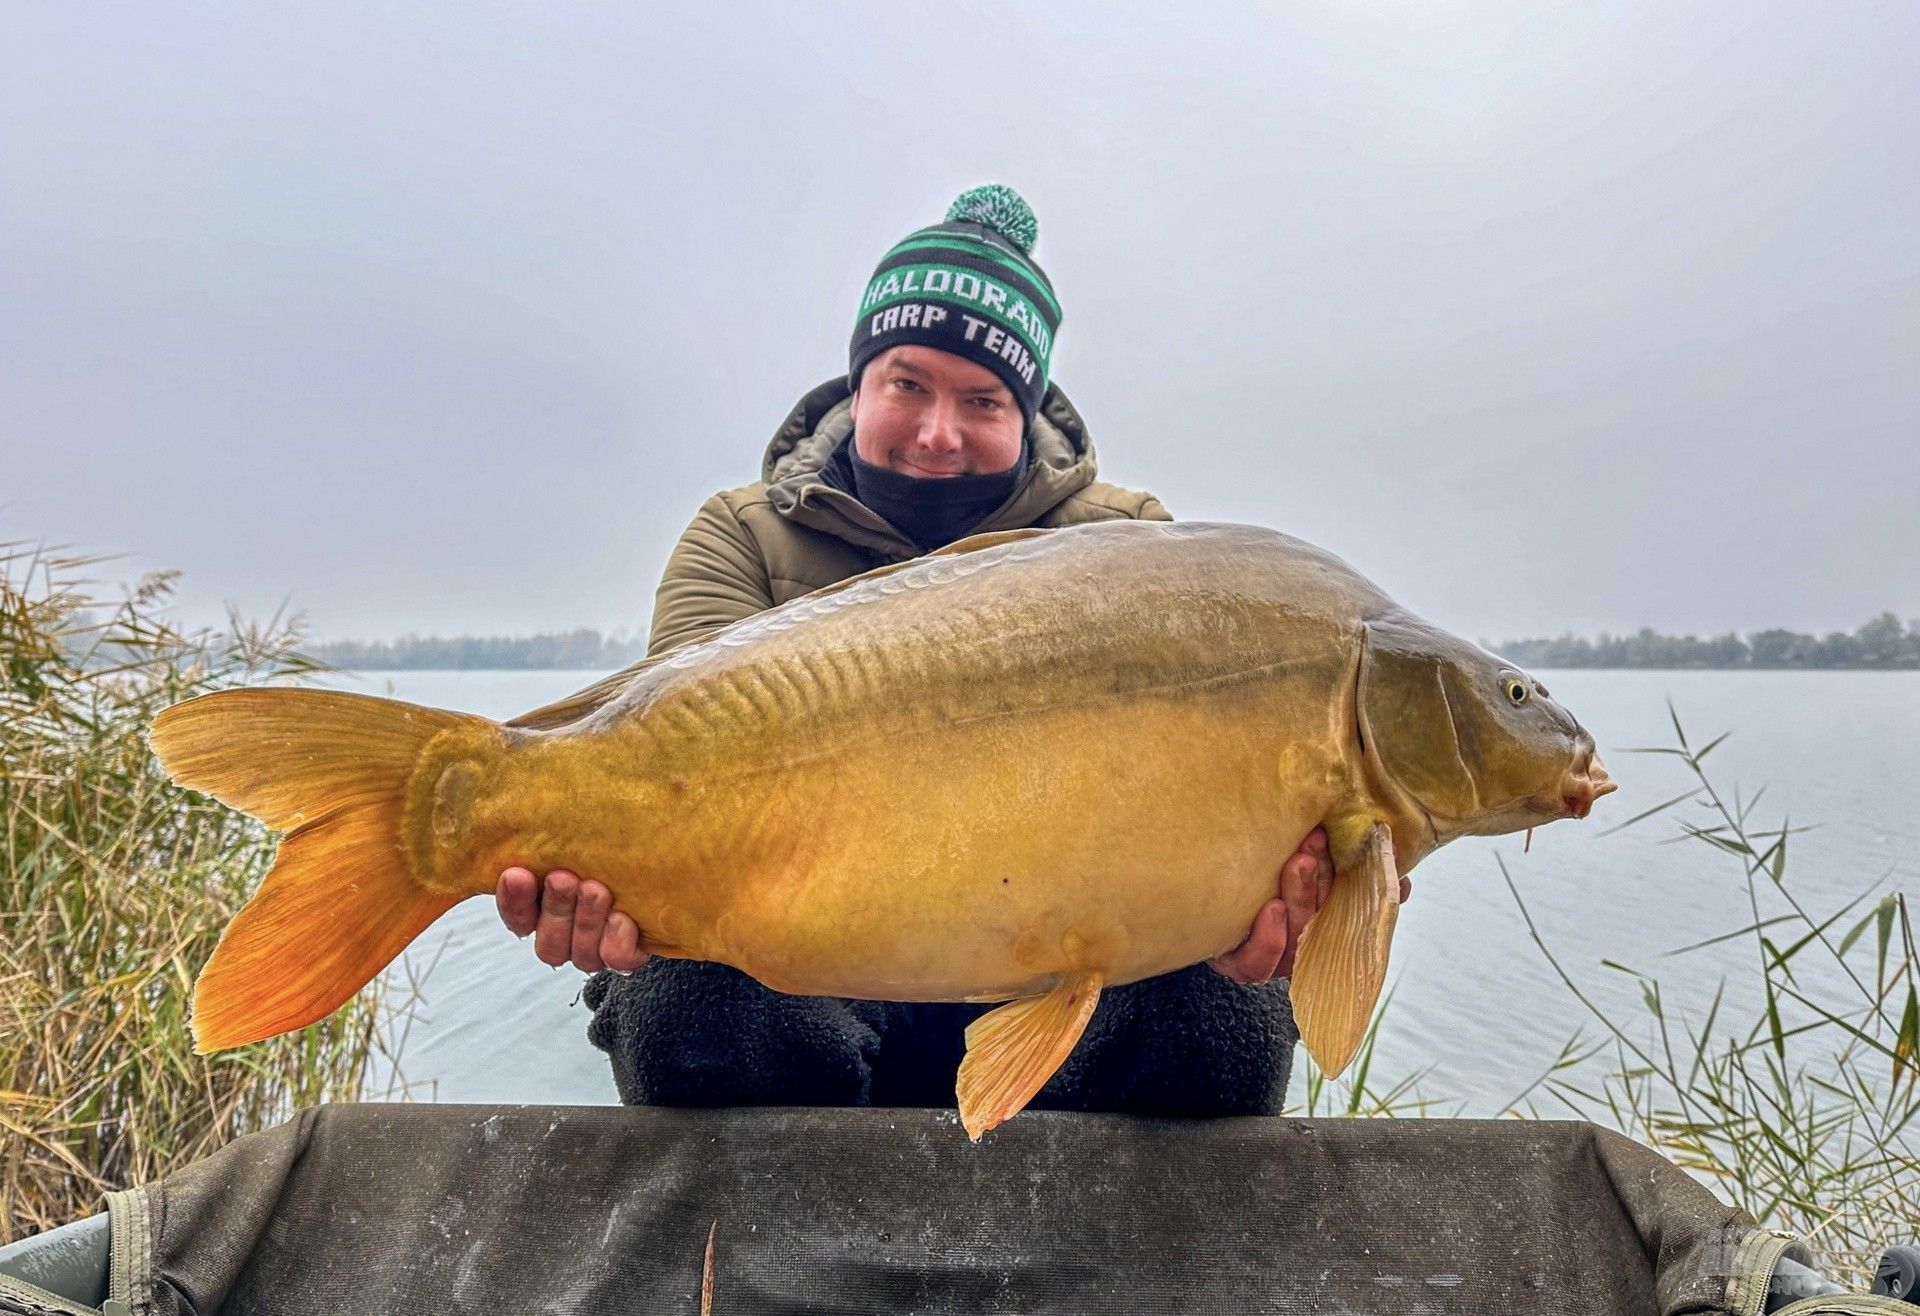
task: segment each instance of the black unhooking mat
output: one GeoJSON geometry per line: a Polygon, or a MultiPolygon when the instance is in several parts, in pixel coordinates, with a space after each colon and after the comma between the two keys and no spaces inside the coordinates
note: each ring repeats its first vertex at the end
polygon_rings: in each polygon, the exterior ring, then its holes
{"type": "MultiPolygon", "coordinates": [[[[1757,1313],[1786,1238],[1761,1230],[1651,1150],[1591,1125],[1569,1122],[1234,1119],[1199,1123],[1028,1111],[972,1145],[949,1110],[587,1108],[345,1105],[310,1110],[157,1183],[111,1197],[112,1276],[105,1311],[142,1313],[699,1313],[710,1238],[714,1316],[772,1313],[1422,1313],[1757,1313]]],[[[0,1311],[83,1311],[76,1305],[35,1306],[22,1289],[0,1285],[0,1311]]]]}

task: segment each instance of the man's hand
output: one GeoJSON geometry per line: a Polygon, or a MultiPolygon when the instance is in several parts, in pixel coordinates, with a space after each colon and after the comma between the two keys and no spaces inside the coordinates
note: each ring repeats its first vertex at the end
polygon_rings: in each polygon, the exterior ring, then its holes
{"type": "Polygon", "coordinates": [[[604,969],[630,973],[651,958],[639,949],[639,928],[625,913],[611,912],[612,899],[606,887],[596,881],[584,881],[566,870],[553,870],[541,881],[527,868],[513,867],[503,871],[496,888],[496,902],[503,923],[518,937],[535,936],[535,953],[542,962],[556,967],[569,962],[589,974],[604,969]]]}
{"type": "MultiPolygon", "coordinates": [[[[1207,962],[1217,971],[1239,983],[1260,984],[1278,977],[1291,977],[1299,940],[1310,920],[1326,902],[1335,873],[1324,828],[1316,827],[1304,838],[1299,849],[1283,863],[1279,876],[1279,895],[1260,909],[1247,938],[1236,949],[1207,962]]],[[[1399,895],[1402,904],[1410,897],[1410,879],[1401,877],[1399,895]]]]}

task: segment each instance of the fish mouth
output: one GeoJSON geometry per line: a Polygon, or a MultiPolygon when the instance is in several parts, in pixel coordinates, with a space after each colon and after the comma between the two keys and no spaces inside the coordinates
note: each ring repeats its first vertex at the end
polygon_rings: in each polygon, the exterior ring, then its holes
{"type": "Polygon", "coordinates": [[[1570,769],[1560,788],[1561,815],[1585,819],[1597,799],[1618,789],[1595,749],[1589,746],[1580,762],[1570,769]]]}

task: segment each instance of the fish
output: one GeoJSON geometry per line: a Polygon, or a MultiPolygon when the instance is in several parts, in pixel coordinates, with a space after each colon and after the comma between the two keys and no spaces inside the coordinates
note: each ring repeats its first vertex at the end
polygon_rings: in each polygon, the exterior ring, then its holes
{"type": "Polygon", "coordinates": [[[236,1047],[314,1023],[345,1003],[459,900],[491,892],[504,868],[573,869],[605,884],[651,954],[727,963],[778,992],[889,1000],[995,1003],[967,1029],[955,1105],[975,1141],[1028,1104],[1077,1043],[1104,990],[1207,961],[1243,941],[1285,861],[1315,826],[1325,827],[1336,876],[1298,944],[1290,994],[1303,1043],[1329,1076],[1342,1072],[1357,1050],[1385,982],[1402,874],[1444,842],[1581,817],[1614,786],[1587,731],[1524,670],[1413,615],[1331,552],[1273,530],[1221,523],[1118,522],[984,534],[800,597],[508,722],[360,694],[298,687],[234,688],[183,701],[155,717],[149,743],[170,776],[283,832],[270,873],[229,925],[196,982],[191,1026],[201,1054],[236,1047]]]}

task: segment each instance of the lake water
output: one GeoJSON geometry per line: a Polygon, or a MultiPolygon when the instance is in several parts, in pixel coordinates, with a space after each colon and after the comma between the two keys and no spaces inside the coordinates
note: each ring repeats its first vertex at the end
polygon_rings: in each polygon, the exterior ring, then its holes
{"type": "MultiPolygon", "coordinates": [[[[1919,888],[1920,674],[1892,672],[1671,672],[1555,671],[1542,678],[1593,733],[1620,787],[1586,823],[1566,821],[1535,831],[1529,854],[1518,837],[1462,839],[1425,860],[1413,874],[1414,894],[1401,916],[1375,1079],[1428,1070],[1419,1087],[1445,1113],[1494,1114],[1548,1066],[1578,1027],[1594,1025],[1534,944],[1495,859],[1502,857],[1546,942],[1584,989],[1618,1020],[1645,1021],[1639,985],[1604,959],[1658,975],[1670,1007],[1700,1011],[1724,978],[1731,1011],[1757,1000],[1757,952],[1750,937],[1671,959],[1662,953],[1753,922],[1740,864],[1696,841],[1673,844],[1678,810],[1606,837],[1599,832],[1685,790],[1691,780],[1679,761],[1630,749],[1674,744],[1669,700],[1696,744],[1733,732],[1707,761],[1717,788],[1748,801],[1764,785],[1752,824],[1814,826],[1791,843],[1788,887],[1820,918],[1878,881],[1882,890],[1919,888]]],[[[577,998],[583,974],[546,968],[501,926],[490,901],[472,900],[450,912],[414,945],[404,961],[423,987],[402,1051],[402,1069],[417,1098],[485,1102],[598,1103],[617,1100],[604,1058],[584,1038],[588,1012],[577,998]]],[[[586,685],[594,672],[407,672],[343,676],[344,687],[498,717],[511,716],[586,685]]],[[[1837,987],[1837,974],[1814,973],[1809,988],[1837,987]]],[[[1290,1100],[1302,1099],[1298,1064],[1290,1100]]]]}

